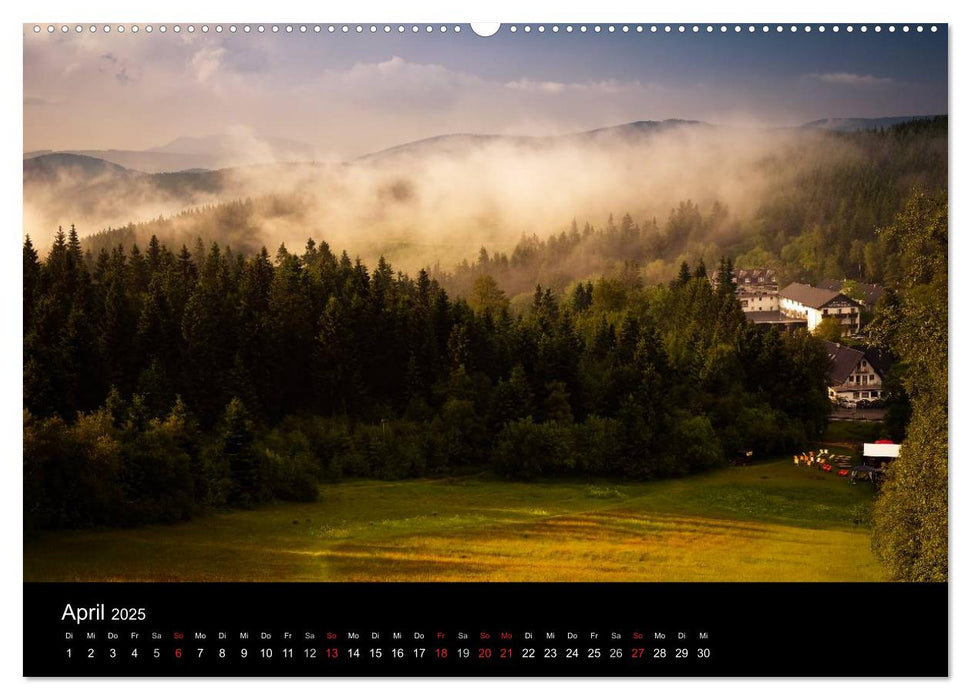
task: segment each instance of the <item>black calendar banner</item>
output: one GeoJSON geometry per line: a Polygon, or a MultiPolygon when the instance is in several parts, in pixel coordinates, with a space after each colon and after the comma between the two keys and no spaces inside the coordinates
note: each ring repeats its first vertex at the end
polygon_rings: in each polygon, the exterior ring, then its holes
{"type": "Polygon", "coordinates": [[[25,676],[620,676],[927,677],[948,675],[947,584],[241,584],[35,584],[25,584],[25,676]]]}

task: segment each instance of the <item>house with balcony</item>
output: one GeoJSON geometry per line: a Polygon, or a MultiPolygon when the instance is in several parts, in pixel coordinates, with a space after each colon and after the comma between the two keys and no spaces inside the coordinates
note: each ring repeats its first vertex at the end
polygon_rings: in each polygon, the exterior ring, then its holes
{"type": "Polygon", "coordinates": [[[834,317],[841,323],[842,335],[854,335],[860,331],[860,304],[839,292],[799,283],[792,283],[779,292],[778,302],[780,314],[788,318],[805,319],[807,328],[811,333],[825,318],[834,317]]]}
{"type": "MultiPolygon", "coordinates": [[[[849,295],[863,307],[872,311],[878,302],[885,295],[885,290],[880,284],[862,283],[856,283],[855,286],[858,291],[856,295],[849,295]]],[[[838,280],[830,278],[821,281],[815,286],[835,292],[841,292],[851,280],[838,280]]]]}
{"type": "Polygon", "coordinates": [[[887,354],[870,348],[864,350],[828,341],[823,341],[831,362],[828,392],[831,402],[844,406],[855,406],[862,402],[870,402],[885,399],[884,380],[890,365],[890,359],[887,354]]]}

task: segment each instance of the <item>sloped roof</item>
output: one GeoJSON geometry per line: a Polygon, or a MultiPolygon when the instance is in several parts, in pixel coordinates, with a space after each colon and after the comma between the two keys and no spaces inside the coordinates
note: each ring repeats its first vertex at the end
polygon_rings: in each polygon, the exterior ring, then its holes
{"type": "MultiPolygon", "coordinates": [[[[734,282],[740,285],[744,284],[749,285],[774,285],[777,281],[777,274],[775,270],[770,268],[741,268],[732,270],[732,277],[734,282]],[[763,281],[758,281],[760,277],[763,281]]],[[[719,272],[716,270],[709,272],[709,277],[712,282],[717,282],[719,272]]]]}
{"type": "Polygon", "coordinates": [[[779,310],[774,311],[748,311],[744,312],[745,318],[750,322],[756,324],[785,324],[794,326],[797,325],[806,325],[806,319],[795,318],[783,315],[779,310]]]}
{"type": "Polygon", "coordinates": [[[864,352],[841,344],[828,341],[823,341],[831,361],[831,367],[829,377],[830,386],[842,385],[864,356],[864,352]]]}
{"type": "Polygon", "coordinates": [[[874,305],[885,295],[885,288],[878,284],[863,284],[864,294],[864,301],[869,305],[874,305]]]}
{"type": "MultiPolygon", "coordinates": [[[[863,299],[857,300],[862,302],[873,307],[886,292],[880,284],[860,283],[860,286],[863,291],[863,299]]],[[[840,292],[845,282],[831,278],[827,278],[819,282],[816,287],[836,292],[840,292]]]]}
{"type": "Polygon", "coordinates": [[[882,378],[886,378],[887,373],[893,361],[893,359],[889,352],[873,348],[867,348],[864,352],[864,356],[869,363],[882,378]]]}
{"type": "Polygon", "coordinates": [[[797,283],[792,283],[779,293],[780,298],[787,298],[813,308],[819,308],[831,301],[840,295],[839,291],[834,291],[827,289],[822,289],[805,284],[797,283]]]}

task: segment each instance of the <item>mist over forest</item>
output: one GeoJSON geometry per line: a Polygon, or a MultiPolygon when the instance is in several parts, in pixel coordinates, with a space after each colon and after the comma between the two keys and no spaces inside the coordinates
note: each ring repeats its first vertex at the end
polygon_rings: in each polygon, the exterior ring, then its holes
{"type": "Polygon", "coordinates": [[[452,135],[412,143],[345,162],[297,162],[148,174],[88,156],[59,153],[24,160],[25,231],[41,251],[48,247],[58,226],[76,225],[89,252],[135,243],[144,249],[152,235],[172,248],[213,242],[247,256],[262,248],[301,251],[310,238],[353,253],[372,268],[383,255],[408,274],[430,268],[452,293],[467,294],[478,275],[490,273],[511,296],[529,291],[537,283],[561,289],[574,280],[621,272],[633,264],[649,284],[671,279],[681,261],[716,263],[724,254],[752,265],[771,265],[791,280],[843,276],[881,282],[884,262],[874,230],[888,223],[915,187],[933,192],[946,187],[947,118],[939,117],[865,131],[839,132],[820,129],[743,129],[680,121],[640,122],[578,134],[546,138],[452,135]]]}

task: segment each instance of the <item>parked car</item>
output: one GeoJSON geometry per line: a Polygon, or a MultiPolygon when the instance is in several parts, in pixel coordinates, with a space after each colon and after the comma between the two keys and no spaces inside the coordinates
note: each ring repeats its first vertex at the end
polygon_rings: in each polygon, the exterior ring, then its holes
{"type": "Polygon", "coordinates": [[[861,399],[856,402],[856,408],[871,408],[871,402],[865,399],[861,399]]]}

